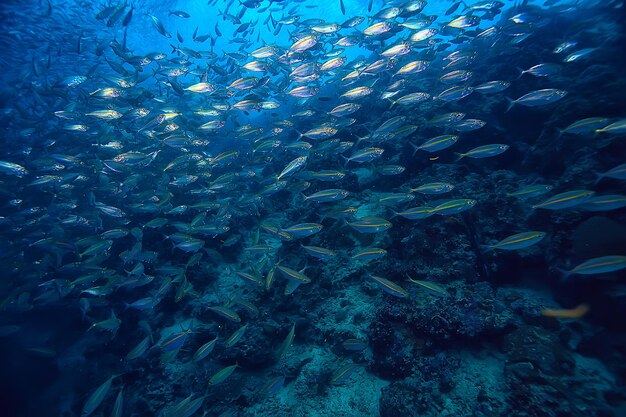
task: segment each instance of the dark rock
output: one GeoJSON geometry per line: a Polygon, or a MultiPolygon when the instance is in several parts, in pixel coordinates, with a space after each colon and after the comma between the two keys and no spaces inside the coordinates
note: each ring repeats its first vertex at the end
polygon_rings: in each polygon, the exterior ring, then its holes
{"type": "Polygon", "coordinates": [[[570,352],[560,343],[558,334],[536,327],[525,326],[506,336],[505,336],[503,348],[507,355],[507,364],[526,363],[532,364],[539,372],[552,375],[569,375],[573,374],[575,365],[573,358],[570,352]]]}

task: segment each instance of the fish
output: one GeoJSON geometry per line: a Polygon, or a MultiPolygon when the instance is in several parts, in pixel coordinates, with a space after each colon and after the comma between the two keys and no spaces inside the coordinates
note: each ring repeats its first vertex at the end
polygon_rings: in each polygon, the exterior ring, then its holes
{"type": "Polygon", "coordinates": [[[392,295],[400,298],[404,298],[408,297],[409,293],[403,288],[397,284],[396,284],[391,281],[381,277],[369,274],[368,277],[374,280],[380,288],[381,288],[386,292],[392,295]]]}
{"type": "Polygon", "coordinates": [[[345,339],[341,344],[344,349],[348,351],[354,351],[359,352],[365,350],[368,346],[366,342],[358,339],[345,339]]]}
{"type": "Polygon", "coordinates": [[[611,134],[620,135],[626,133],[626,119],[622,119],[603,127],[595,130],[595,133],[607,133],[611,134]]]}
{"type": "Polygon", "coordinates": [[[561,270],[561,271],[565,277],[575,274],[590,275],[614,272],[626,268],[626,256],[604,256],[590,259],[578,265],[570,270],[561,270]]]}
{"type": "Polygon", "coordinates": [[[596,173],[596,179],[595,184],[599,183],[603,179],[608,177],[609,178],[624,180],[626,179],[626,162],[625,164],[621,164],[610,169],[603,173],[596,173]]]}
{"type": "Polygon", "coordinates": [[[556,89],[542,89],[533,91],[522,96],[515,100],[508,98],[509,102],[509,107],[507,108],[507,112],[516,104],[520,104],[529,107],[533,107],[545,105],[553,103],[562,99],[567,95],[567,91],[556,89]]]}
{"type": "Polygon", "coordinates": [[[415,220],[424,219],[429,217],[434,214],[433,207],[427,206],[419,206],[417,207],[408,208],[398,212],[396,211],[392,212],[394,213],[393,217],[400,216],[411,220],[415,220]]]}
{"type": "Polygon", "coordinates": [[[558,194],[538,204],[532,206],[533,209],[539,208],[555,210],[574,207],[585,203],[595,195],[595,192],[590,190],[575,190],[558,194]]]}
{"type": "Polygon", "coordinates": [[[346,379],[348,379],[356,370],[359,366],[355,364],[348,364],[339,368],[334,372],[330,378],[330,383],[333,385],[338,385],[344,383],[346,379]]]}
{"type": "Polygon", "coordinates": [[[442,135],[429,139],[418,146],[409,141],[409,144],[414,148],[414,155],[418,150],[422,150],[430,153],[439,151],[447,148],[453,145],[458,141],[459,137],[458,135],[442,135]]]}
{"type": "Polygon", "coordinates": [[[291,346],[295,337],[295,323],[293,323],[287,335],[281,344],[279,348],[276,353],[276,360],[280,360],[291,346]]]}
{"type": "Polygon", "coordinates": [[[376,233],[390,229],[392,226],[391,222],[379,217],[373,217],[363,217],[356,220],[352,222],[346,222],[347,225],[358,231],[362,233],[376,233]]]}
{"type": "Polygon", "coordinates": [[[587,304],[581,304],[572,309],[556,309],[544,308],[541,310],[541,314],[546,317],[550,317],[562,319],[577,319],[581,318],[588,313],[590,309],[587,304]]]}
{"type": "Polygon", "coordinates": [[[240,366],[237,364],[231,365],[223,368],[213,375],[209,380],[209,385],[212,386],[217,385],[223,382],[232,375],[232,373],[240,366]]]}
{"type": "Polygon", "coordinates": [[[121,375],[113,375],[98,387],[89,397],[85,403],[82,409],[81,413],[81,417],[87,417],[93,413],[99,407],[106,397],[110,390],[112,383],[114,379],[121,375]]]}
{"type": "Polygon", "coordinates": [[[314,246],[304,246],[303,244],[302,248],[310,255],[316,258],[323,260],[327,260],[335,258],[337,256],[336,252],[325,248],[314,246]]]}
{"type": "Polygon", "coordinates": [[[477,200],[469,199],[455,199],[453,200],[449,200],[434,207],[431,209],[432,214],[444,215],[455,214],[465,211],[475,206],[477,200]]]}
{"type": "Polygon", "coordinates": [[[450,295],[445,289],[445,288],[435,283],[421,280],[416,280],[409,278],[410,282],[414,283],[427,290],[431,293],[440,296],[444,296],[446,297],[450,295]]]}
{"type": "Polygon", "coordinates": [[[511,250],[515,250],[524,249],[533,245],[534,245],[544,239],[547,233],[539,231],[530,231],[512,235],[499,241],[495,244],[482,246],[486,249],[511,250]]]}
{"type": "Polygon", "coordinates": [[[229,320],[236,322],[241,322],[241,319],[238,314],[234,311],[222,306],[209,306],[211,307],[207,307],[207,310],[211,311],[222,317],[226,318],[229,320]]]}
{"type": "Polygon", "coordinates": [[[553,189],[553,186],[544,184],[536,184],[534,185],[524,186],[517,190],[506,194],[508,196],[514,197],[520,199],[526,199],[545,194],[549,192],[553,189]]]}
{"type": "Polygon", "coordinates": [[[285,381],[285,376],[279,376],[272,379],[265,384],[259,391],[260,397],[267,398],[276,395],[277,393],[282,387],[285,381]]]}
{"type": "Polygon", "coordinates": [[[590,211],[604,211],[615,210],[621,208],[626,207],[626,196],[622,195],[614,194],[608,194],[610,195],[595,196],[591,198],[584,203],[579,206],[580,209],[590,211]]]}
{"type": "Polygon", "coordinates": [[[307,196],[305,194],[303,197],[305,201],[309,201],[308,200],[320,203],[324,202],[328,202],[337,201],[345,199],[348,195],[348,191],[341,189],[329,189],[325,190],[322,190],[307,196]]]}
{"type": "Polygon", "coordinates": [[[480,159],[485,158],[496,156],[503,153],[509,149],[509,145],[503,144],[491,144],[477,147],[465,153],[457,153],[457,161],[465,157],[468,157],[476,159],[480,159]]]}
{"type": "Polygon", "coordinates": [[[244,336],[248,326],[248,324],[246,324],[235,331],[230,337],[226,339],[224,343],[225,347],[231,347],[234,345],[244,336]]]}

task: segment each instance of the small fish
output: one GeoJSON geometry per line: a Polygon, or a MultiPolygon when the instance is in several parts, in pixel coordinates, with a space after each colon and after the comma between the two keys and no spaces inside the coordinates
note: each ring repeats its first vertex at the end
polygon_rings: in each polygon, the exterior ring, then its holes
{"type": "Polygon", "coordinates": [[[278,360],[282,357],[292,344],[295,337],[295,323],[293,323],[285,339],[284,339],[276,353],[276,360],[278,360]]]}
{"type": "Polygon", "coordinates": [[[555,89],[543,89],[539,90],[533,91],[522,96],[515,100],[509,99],[509,107],[507,108],[507,112],[516,104],[520,104],[529,107],[535,107],[550,104],[560,100],[567,95],[567,91],[555,89]]]}
{"type": "Polygon", "coordinates": [[[246,324],[235,331],[229,338],[225,340],[225,343],[224,343],[227,348],[232,346],[234,345],[244,336],[248,326],[248,324],[246,324]]]}
{"type": "Polygon", "coordinates": [[[591,310],[587,304],[581,304],[576,307],[572,309],[553,309],[545,308],[541,310],[541,314],[546,317],[550,317],[562,319],[576,319],[581,318],[591,310]]]}
{"type": "Polygon", "coordinates": [[[595,132],[608,125],[610,121],[610,119],[602,117],[592,117],[579,120],[569,125],[563,129],[559,129],[559,136],[564,133],[573,134],[589,134],[595,132]]]}
{"type": "Polygon", "coordinates": [[[278,264],[277,268],[281,273],[283,277],[291,281],[295,281],[301,284],[304,283],[310,283],[312,280],[301,272],[295,270],[278,264]]]}
{"type": "Polygon", "coordinates": [[[579,206],[580,209],[590,211],[608,211],[626,207],[626,195],[603,195],[593,197],[586,202],[579,206]]]}
{"type": "Polygon", "coordinates": [[[176,350],[180,349],[187,339],[191,332],[190,328],[186,330],[178,333],[175,333],[166,338],[160,345],[159,343],[159,348],[167,352],[176,350]]]}
{"type": "Polygon", "coordinates": [[[356,253],[350,258],[353,260],[359,260],[368,261],[381,258],[387,254],[387,252],[385,249],[377,248],[367,248],[356,253]]]}
{"type": "Polygon", "coordinates": [[[470,199],[457,199],[455,200],[449,200],[436,206],[432,209],[432,213],[442,215],[456,214],[471,208],[476,204],[476,200],[470,199]]]}
{"type": "Polygon", "coordinates": [[[585,203],[593,197],[595,193],[594,191],[586,190],[576,190],[558,194],[536,205],[532,206],[532,208],[539,208],[555,210],[574,207],[585,203]]]}
{"type": "Polygon", "coordinates": [[[84,405],[81,413],[81,417],[87,417],[93,413],[100,405],[107,395],[111,387],[112,381],[120,375],[114,375],[98,387],[90,396],[84,405]]]}
{"type": "Polygon", "coordinates": [[[380,288],[381,288],[386,292],[392,295],[400,298],[404,298],[408,297],[409,293],[403,288],[397,284],[393,283],[393,282],[381,277],[370,274],[368,276],[376,282],[380,288]]]}
{"type": "Polygon", "coordinates": [[[507,194],[507,196],[515,197],[519,199],[526,199],[545,194],[552,190],[553,188],[551,185],[538,184],[534,185],[525,186],[515,191],[507,194]]]}
{"type": "Polygon", "coordinates": [[[342,347],[346,350],[351,351],[357,351],[357,352],[365,350],[368,347],[367,342],[357,339],[347,339],[341,343],[342,347]]]}
{"type": "Polygon", "coordinates": [[[604,256],[601,257],[590,259],[580,264],[568,271],[561,271],[566,277],[573,274],[581,274],[586,275],[606,273],[617,271],[626,268],[626,256],[604,256]]]}
{"type": "Polygon", "coordinates": [[[306,164],[307,158],[306,156],[302,156],[295,159],[289,163],[277,177],[277,181],[281,180],[282,178],[291,176],[299,170],[306,164]]]}
{"type": "Polygon", "coordinates": [[[626,133],[626,119],[622,119],[615,122],[595,131],[597,133],[606,133],[620,135],[626,133]]]}
{"type": "Polygon", "coordinates": [[[420,285],[421,287],[426,289],[431,293],[435,295],[442,296],[449,296],[448,292],[441,286],[435,283],[426,281],[419,280],[415,280],[409,277],[409,281],[416,284],[420,285]]]}
{"type": "Polygon", "coordinates": [[[259,395],[263,398],[267,398],[272,396],[276,394],[282,387],[285,381],[285,376],[279,376],[272,379],[265,384],[259,391],[259,395]]]}
{"type": "Polygon", "coordinates": [[[544,63],[533,66],[526,70],[520,70],[520,75],[517,77],[520,78],[525,74],[530,74],[539,77],[546,77],[550,76],[555,75],[561,72],[562,66],[558,64],[552,63],[544,63]]]}
{"type": "Polygon", "coordinates": [[[213,386],[221,383],[225,381],[228,377],[232,375],[232,374],[238,366],[240,365],[236,364],[234,365],[228,366],[222,369],[213,375],[209,380],[209,385],[213,386]]]}
{"type": "Polygon", "coordinates": [[[545,237],[546,233],[539,231],[530,231],[512,235],[492,245],[485,245],[484,248],[489,249],[512,250],[517,250],[526,248],[535,244],[541,241],[545,237]]]}
{"type": "Polygon", "coordinates": [[[348,191],[341,189],[326,189],[328,190],[323,190],[315,193],[308,196],[303,196],[305,201],[309,200],[317,202],[328,202],[342,200],[348,196],[348,191]]]}
{"type": "Polygon", "coordinates": [[[503,144],[491,144],[477,147],[465,153],[457,153],[457,161],[465,157],[471,157],[469,158],[479,159],[491,157],[496,156],[504,152],[509,149],[509,145],[503,144]]]}
{"type": "Polygon", "coordinates": [[[310,255],[316,258],[323,260],[327,260],[335,258],[338,255],[333,251],[325,248],[314,246],[302,246],[303,249],[310,255]]]}
{"type": "Polygon", "coordinates": [[[355,364],[349,364],[344,366],[343,366],[336,370],[332,375],[330,379],[330,384],[337,385],[343,383],[355,371],[359,366],[355,364]]]}
{"type": "Polygon", "coordinates": [[[399,216],[403,217],[407,219],[414,220],[424,219],[434,214],[433,207],[427,206],[419,206],[417,207],[409,208],[396,213],[394,210],[394,217],[399,216]]]}
{"type": "Polygon", "coordinates": [[[178,17],[185,18],[189,18],[192,16],[188,13],[183,11],[176,10],[174,11],[169,11],[169,15],[174,15],[178,17]]]}
{"type": "Polygon", "coordinates": [[[225,307],[221,306],[212,306],[207,308],[209,310],[219,315],[228,319],[229,320],[236,322],[241,322],[241,319],[236,312],[225,307]]]}
{"type": "Polygon", "coordinates": [[[626,163],[614,167],[603,173],[596,173],[596,184],[606,177],[615,179],[626,180],[626,163]]]}
{"type": "Polygon", "coordinates": [[[346,222],[349,226],[362,233],[376,233],[387,230],[392,227],[392,223],[380,217],[364,217],[358,219],[351,223],[350,222],[346,222]]]}
{"type": "Polygon", "coordinates": [[[422,150],[428,152],[436,152],[447,148],[451,146],[456,143],[460,136],[454,135],[442,135],[430,139],[423,143],[422,145],[418,146],[409,141],[409,143],[414,149],[414,155],[418,150],[422,150]]]}
{"type": "Polygon", "coordinates": [[[0,161],[0,172],[10,175],[14,175],[18,177],[22,177],[28,174],[28,172],[23,166],[10,162],[4,161],[0,161]]]}

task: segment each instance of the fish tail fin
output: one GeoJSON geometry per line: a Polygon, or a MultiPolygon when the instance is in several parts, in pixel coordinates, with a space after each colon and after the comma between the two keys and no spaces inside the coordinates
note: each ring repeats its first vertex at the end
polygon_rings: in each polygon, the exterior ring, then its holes
{"type": "Polygon", "coordinates": [[[516,67],[516,68],[519,72],[519,74],[517,78],[518,79],[520,79],[526,72],[525,70],[519,67],[516,67]]]}
{"type": "Polygon", "coordinates": [[[560,282],[561,284],[565,284],[568,283],[572,274],[570,271],[565,270],[561,268],[556,268],[556,269],[560,274],[561,275],[560,282]]]}
{"type": "Polygon", "coordinates": [[[564,132],[564,130],[559,128],[557,128],[558,133],[555,139],[556,140],[560,139],[564,132]]]}
{"type": "Polygon", "coordinates": [[[412,156],[414,157],[417,152],[419,149],[419,147],[412,142],[409,141],[410,146],[414,149],[412,156]]]}
{"type": "Polygon", "coordinates": [[[395,218],[395,217],[399,216],[399,213],[393,209],[389,209],[392,211],[393,215],[392,214],[391,218],[395,218]]]}
{"type": "Polygon", "coordinates": [[[479,245],[479,247],[480,251],[484,253],[493,250],[493,246],[484,244],[483,245],[479,245]]]}
{"type": "Polygon", "coordinates": [[[512,99],[508,97],[506,97],[507,100],[509,104],[505,112],[505,113],[510,111],[511,109],[515,104],[515,100],[512,99]]]}
{"type": "Polygon", "coordinates": [[[466,155],[466,154],[455,152],[456,157],[455,162],[457,162],[464,158],[466,155]]]}
{"type": "Polygon", "coordinates": [[[346,169],[348,164],[350,161],[351,160],[343,155],[339,155],[342,159],[343,157],[344,162],[343,164],[343,168],[346,169]]]}
{"type": "Polygon", "coordinates": [[[593,172],[596,177],[596,179],[594,183],[594,187],[596,185],[605,177],[604,174],[596,172],[593,172]]]}
{"type": "Polygon", "coordinates": [[[397,101],[395,101],[390,98],[387,99],[392,103],[390,107],[389,106],[389,110],[390,110],[396,105],[397,101]]]}

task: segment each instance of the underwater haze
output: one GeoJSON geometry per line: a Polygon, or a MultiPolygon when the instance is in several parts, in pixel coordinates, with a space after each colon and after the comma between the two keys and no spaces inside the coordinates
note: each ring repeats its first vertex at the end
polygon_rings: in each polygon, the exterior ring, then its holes
{"type": "Polygon", "coordinates": [[[617,417],[626,415],[626,10],[623,0],[189,0],[2,0],[0,7],[0,414],[4,417],[617,417]]]}

